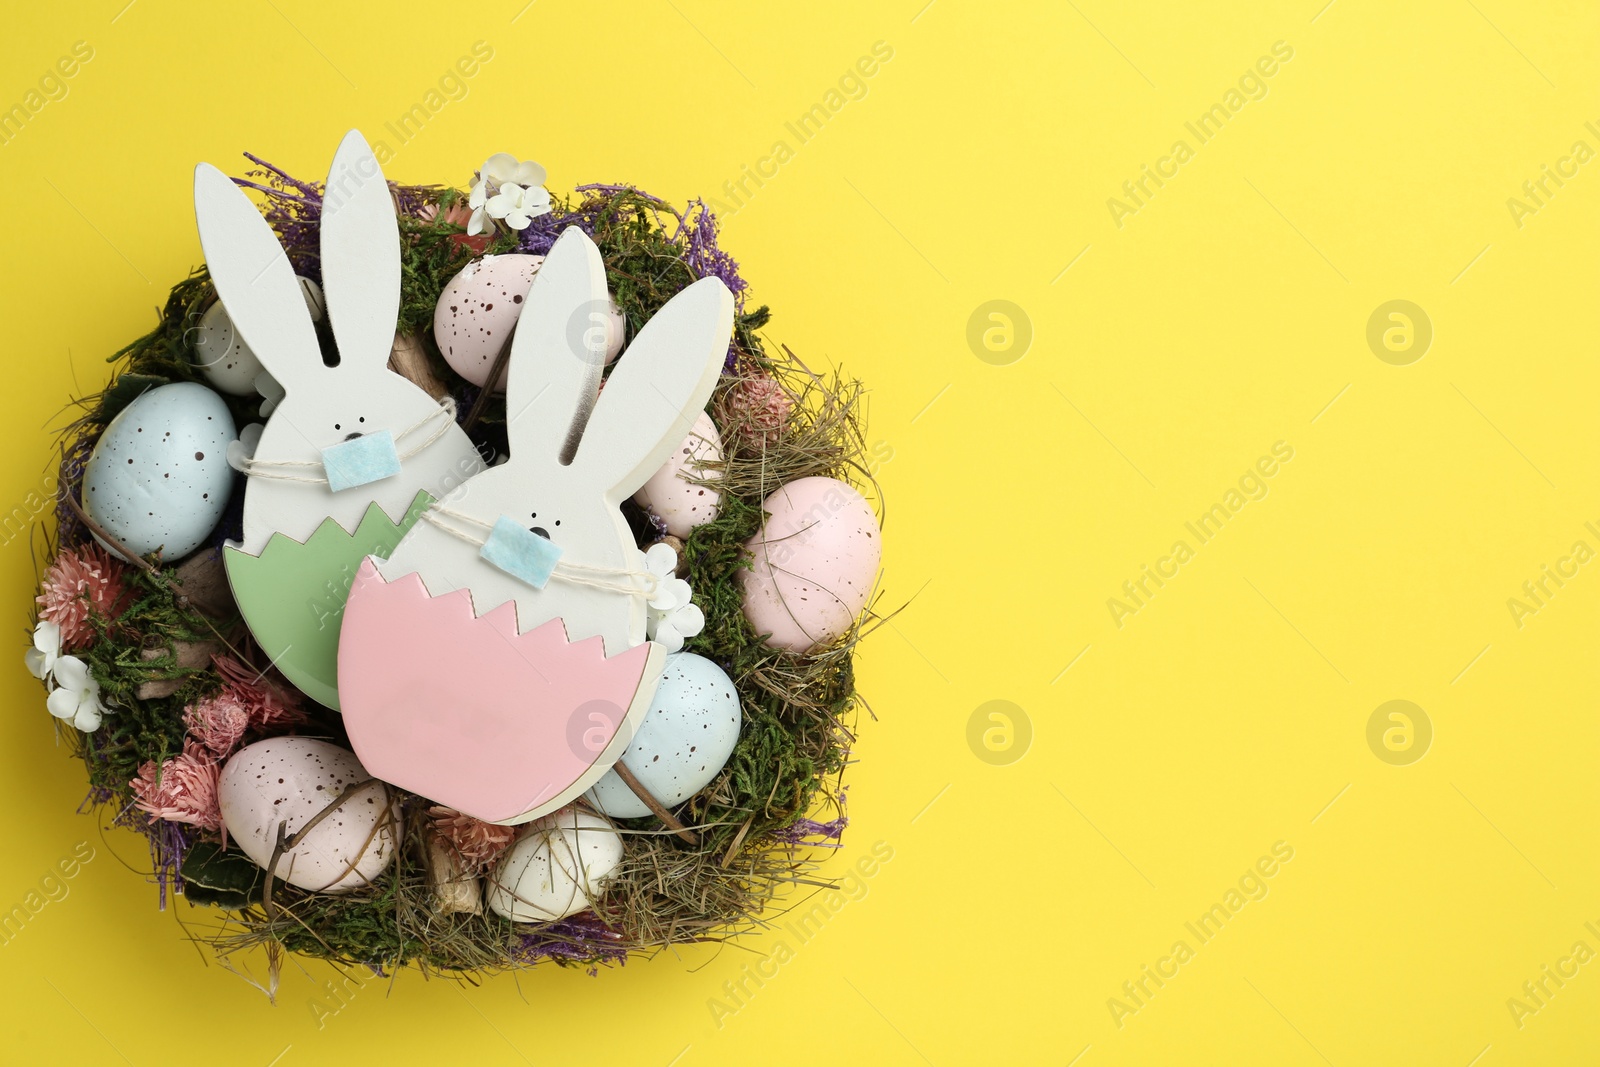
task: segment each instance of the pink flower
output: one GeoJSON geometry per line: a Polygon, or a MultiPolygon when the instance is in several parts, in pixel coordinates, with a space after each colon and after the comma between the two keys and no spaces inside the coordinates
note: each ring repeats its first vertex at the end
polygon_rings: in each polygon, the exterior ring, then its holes
{"type": "Polygon", "coordinates": [[[184,709],[184,720],[190,736],[217,759],[225,759],[238,745],[251,723],[250,711],[232,691],[225,689],[221,693],[188,706],[184,709]]]}
{"type": "Polygon", "coordinates": [[[516,836],[516,828],[488,823],[447,807],[435,805],[429,808],[430,819],[434,827],[456,851],[467,866],[475,871],[489,868],[516,836]]]}
{"type": "Polygon", "coordinates": [[[235,701],[247,714],[250,727],[265,730],[301,724],[306,721],[299,694],[268,679],[265,674],[227,655],[213,656],[213,663],[225,682],[223,693],[235,701]]]}
{"type": "Polygon", "coordinates": [[[791,412],[791,400],[777,381],[767,377],[742,378],[731,386],[720,400],[720,420],[726,428],[742,433],[759,447],[770,447],[781,434],[791,412]]]}
{"type": "Polygon", "coordinates": [[[57,624],[61,630],[63,649],[69,651],[85,646],[94,635],[88,619],[91,611],[110,620],[121,614],[128,591],[124,581],[124,566],[95,544],[91,543],[78,549],[68,548],[62,550],[45,574],[40,594],[36,597],[40,618],[57,624]]]}
{"type": "Polygon", "coordinates": [[[154,761],[147,761],[140,767],[138,776],[129,783],[137,798],[135,805],[155,819],[191,824],[209,831],[221,830],[223,826],[218,800],[219,764],[205,749],[192,741],[186,742],[182,755],[165,760],[158,769],[154,761]]]}

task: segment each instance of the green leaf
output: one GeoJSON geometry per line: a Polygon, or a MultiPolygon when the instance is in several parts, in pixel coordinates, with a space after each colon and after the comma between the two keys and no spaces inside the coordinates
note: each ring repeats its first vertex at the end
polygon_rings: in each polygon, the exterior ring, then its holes
{"type": "Polygon", "coordinates": [[[184,882],[184,895],[192,904],[217,906],[229,910],[240,910],[259,899],[265,871],[238,851],[224,852],[218,844],[203,841],[191,846],[180,869],[180,875],[184,882]]]}

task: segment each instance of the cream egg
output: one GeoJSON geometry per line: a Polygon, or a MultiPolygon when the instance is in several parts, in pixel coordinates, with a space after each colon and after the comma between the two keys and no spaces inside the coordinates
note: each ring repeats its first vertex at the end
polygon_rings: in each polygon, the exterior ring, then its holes
{"type": "Polygon", "coordinates": [[[606,818],[570,807],[531,822],[501,857],[487,882],[486,904],[497,914],[518,922],[552,922],[593,907],[603,894],[607,880],[623,858],[621,834],[606,818]]]}

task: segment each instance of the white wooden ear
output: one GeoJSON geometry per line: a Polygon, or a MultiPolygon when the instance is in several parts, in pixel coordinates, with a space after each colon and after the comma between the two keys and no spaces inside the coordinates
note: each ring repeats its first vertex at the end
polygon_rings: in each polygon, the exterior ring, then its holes
{"type": "Polygon", "coordinates": [[[319,346],[298,279],[275,233],[245,193],[215,167],[203,163],[196,166],[194,200],[199,233],[206,264],[220,298],[239,335],[278,381],[291,391],[296,381],[303,380],[312,368],[321,368],[319,346]]]}
{"type": "Polygon", "coordinates": [[[732,294],[719,278],[703,278],[683,290],[645,324],[612,372],[583,433],[574,464],[583,468],[585,476],[608,488],[607,498],[616,501],[633,495],[683,441],[707,403],[723,367],[732,330],[734,307],[732,294]]]}
{"type": "Polygon", "coordinates": [[[519,318],[510,359],[507,388],[507,430],[512,459],[567,463],[572,453],[569,441],[582,431],[596,400],[605,356],[605,325],[609,308],[603,259],[592,241],[577,227],[569,227],[558,237],[534,279],[519,318]]]}
{"type": "Polygon", "coordinates": [[[401,262],[399,232],[389,187],[373,153],[359,131],[351,130],[342,140],[331,164],[324,196],[320,226],[320,254],[326,305],[341,364],[375,367],[386,366],[392,345],[400,298],[401,262]]]}

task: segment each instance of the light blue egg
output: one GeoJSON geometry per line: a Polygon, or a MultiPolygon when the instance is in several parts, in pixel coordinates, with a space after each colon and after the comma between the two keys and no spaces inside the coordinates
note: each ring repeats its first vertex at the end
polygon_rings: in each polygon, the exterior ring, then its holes
{"type": "MultiPolygon", "coordinates": [[[[742,718],[740,700],[734,683],[717,664],[692,652],[668,655],[663,675],[648,712],[622,759],[638,780],[662,804],[670,808],[699,792],[722,771],[737,743],[742,718]]],[[[650,815],[649,809],[612,769],[585,794],[593,805],[605,814],[619,819],[650,815]]]]}
{"type": "Polygon", "coordinates": [[[236,437],[234,421],[224,401],[214,391],[196,383],[177,383],[154,388],[136,398],[109,423],[86,464],[81,495],[86,514],[131,551],[142,556],[161,548],[164,561],[173,561],[193,551],[207,540],[226,510],[235,475],[226,460],[227,447],[236,437]]]}

